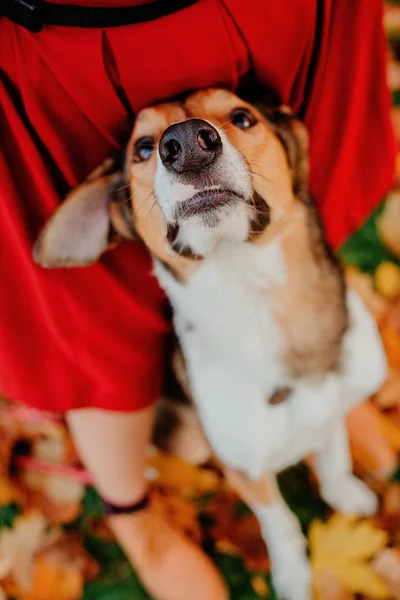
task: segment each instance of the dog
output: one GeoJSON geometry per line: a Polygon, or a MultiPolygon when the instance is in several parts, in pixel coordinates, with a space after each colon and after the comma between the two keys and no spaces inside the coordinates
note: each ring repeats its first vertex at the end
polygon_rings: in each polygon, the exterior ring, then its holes
{"type": "Polygon", "coordinates": [[[346,287],[341,267],[326,240],[321,221],[310,197],[308,185],[308,138],[306,128],[286,107],[268,108],[246,102],[228,90],[212,89],[193,92],[183,101],[166,103],[144,109],[138,114],[122,165],[107,163],[64,202],[43,230],[34,250],[35,260],[44,267],[90,265],[110,246],[125,238],[142,239],[154,257],[155,272],[172,305],[176,332],[181,346],[190,391],[204,435],[231,482],[257,516],[270,556],[274,583],[279,595],[287,600],[311,600],[310,569],[299,524],[282,499],[274,475],[312,454],[322,497],[339,512],[366,515],[376,512],[377,498],[353,473],[345,421],[347,411],[382,386],[386,373],[386,360],[375,322],[355,291],[346,287]],[[119,196],[124,186],[128,186],[132,204],[119,196]]]}

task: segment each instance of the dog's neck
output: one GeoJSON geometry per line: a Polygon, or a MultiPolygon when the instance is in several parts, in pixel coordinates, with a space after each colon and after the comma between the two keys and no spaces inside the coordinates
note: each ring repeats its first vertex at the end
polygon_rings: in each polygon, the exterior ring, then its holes
{"type": "Polygon", "coordinates": [[[284,359],[293,376],[316,375],[340,368],[343,335],[347,328],[347,315],[344,280],[341,266],[326,241],[321,222],[314,206],[307,193],[296,200],[291,215],[278,238],[284,262],[286,279],[285,284],[273,287],[269,292],[273,313],[285,339],[285,354],[284,359]]]}
{"type": "Polygon", "coordinates": [[[209,299],[207,295],[214,277],[220,294],[235,294],[235,288],[242,288],[246,299],[265,297],[265,303],[282,335],[283,343],[282,361],[291,375],[297,376],[317,377],[340,367],[343,334],[347,326],[347,318],[344,283],[340,266],[326,242],[318,216],[310,200],[306,196],[295,200],[284,218],[270,222],[256,240],[237,244],[222,243],[209,255],[194,264],[185,281],[166,284],[166,288],[178,310],[180,305],[180,297],[187,297],[184,288],[192,289],[196,299],[204,293],[204,302],[208,303],[209,299]],[[236,281],[232,288],[224,288],[219,280],[236,281]]]}

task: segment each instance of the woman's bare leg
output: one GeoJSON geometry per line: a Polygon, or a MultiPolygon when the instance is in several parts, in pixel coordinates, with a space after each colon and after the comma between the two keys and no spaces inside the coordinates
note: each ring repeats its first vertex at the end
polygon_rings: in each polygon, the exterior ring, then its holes
{"type": "MultiPolygon", "coordinates": [[[[137,570],[145,586],[156,600],[227,600],[227,593],[221,577],[209,559],[200,548],[169,525],[156,503],[151,502],[147,508],[134,514],[109,516],[109,524],[119,543],[137,570]]],[[[131,505],[143,499],[147,489],[145,477],[145,448],[151,437],[154,415],[154,410],[150,408],[136,413],[120,413],[95,409],[72,410],[67,417],[71,432],[82,461],[93,476],[97,489],[105,500],[119,506],[131,505]]]]}

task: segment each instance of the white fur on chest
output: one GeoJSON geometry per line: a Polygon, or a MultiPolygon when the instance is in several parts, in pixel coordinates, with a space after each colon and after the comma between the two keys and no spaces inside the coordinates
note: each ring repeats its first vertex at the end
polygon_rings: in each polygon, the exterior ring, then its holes
{"type": "Polygon", "coordinates": [[[225,464],[243,470],[253,476],[259,476],[265,471],[279,471],[321,448],[330,429],[350,406],[375,390],[384,375],[385,363],[375,325],[360,300],[351,292],[348,299],[351,327],[344,340],[345,368],[340,375],[328,374],[319,384],[289,379],[281,359],[282,338],[270,308],[268,292],[272,286],[285,284],[286,276],[284,262],[280,247],[277,242],[266,247],[241,244],[234,247],[222,246],[201,264],[188,283],[181,285],[160,265],[156,265],[156,273],[169,296],[174,308],[176,329],[184,352],[194,397],[205,432],[216,453],[225,464]],[[268,401],[278,387],[289,386],[294,390],[288,400],[278,405],[270,405],[268,401]],[[364,360],[366,343],[369,351],[364,360]],[[374,362],[373,373],[368,372],[374,362]]]}
{"type": "Polygon", "coordinates": [[[162,267],[156,266],[156,272],[160,281],[166,290],[174,308],[176,331],[183,345],[188,362],[208,360],[247,372],[260,370],[259,377],[263,378],[265,370],[262,366],[267,360],[270,364],[269,371],[275,367],[281,371],[281,367],[273,357],[281,347],[279,335],[274,323],[268,302],[268,291],[271,286],[285,283],[285,269],[282,255],[278,244],[272,244],[267,248],[258,248],[250,244],[230,245],[222,245],[201,265],[186,285],[180,285],[162,267]]]}

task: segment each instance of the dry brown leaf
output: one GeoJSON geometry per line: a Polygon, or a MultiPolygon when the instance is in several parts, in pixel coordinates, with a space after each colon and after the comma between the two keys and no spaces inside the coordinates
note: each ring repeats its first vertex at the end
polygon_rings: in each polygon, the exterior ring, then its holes
{"type": "Polygon", "coordinates": [[[178,529],[197,543],[201,543],[202,537],[201,528],[198,519],[198,513],[195,504],[189,500],[183,497],[175,491],[158,487],[153,492],[153,500],[158,501],[160,508],[169,522],[174,528],[178,529]]]}
{"type": "Polygon", "coordinates": [[[382,578],[385,581],[389,588],[394,600],[400,600],[400,548],[384,548],[372,562],[372,567],[382,578]]]}
{"type": "Polygon", "coordinates": [[[384,491],[382,503],[384,513],[388,515],[396,515],[400,518],[400,483],[390,483],[384,491]]]}
{"type": "MultiPolygon", "coordinates": [[[[327,523],[316,520],[311,524],[309,535],[309,542],[313,569],[316,577],[321,573],[330,573],[346,589],[355,593],[364,593],[372,598],[381,599],[390,599],[390,591],[386,585],[370,566],[369,562],[386,544],[388,540],[387,533],[376,528],[370,520],[360,520],[342,515],[334,514],[327,523]]],[[[322,596],[318,596],[318,600],[324,600],[322,596]]]]}
{"type": "Polygon", "coordinates": [[[4,586],[8,594],[20,600],[79,600],[83,594],[83,586],[85,581],[98,575],[99,569],[97,564],[84,549],[76,532],[65,533],[55,530],[49,534],[43,531],[48,526],[44,520],[33,522],[31,516],[18,521],[16,528],[24,545],[25,554],[18,551],[14,552],[16,541],[20,543],[21,539],[16,540],[15,530],[11,530],[7,540],[10,545],[12,566],[8,571],[4,586]],[[28,552],[25,547],[29,546],[28,552]]]}
{"type": "Polygon", "coordinates": [[[0,580],[10,577],[14,580],[17,586],[23,590],[28,590],[31,586],[34,573],[33,558],[40,548],[48,538],[47,528],[48,524],[44,516],[39,513],[35,512],[20,516],[17,518],[12,529],[3,529],[0,534],[0,580]]]}
{"type": "Polygon", "coordinates": [[[24,505],[28,509],[34,509],[38,510],[44,514],[51,525],[58,525],[70,523],[78,517],[81,512],[81,501],[86,488],[81,482],[71,479],[53,474],[25,470],[20,473],[19,481],[25,494],[26,499],[24,505]]]}
{"type": "Polygon", "coordinates": [[[79,571],[82,575],[85,581],[92,579],[99,574],[99,567],[95,560],[87,553],[83,546],[79,533],[70,531],[49,541],[39,550],[37,556],[44,558],[49,564],[60,565],[67,564],[72,568],[79,571]]]}
{"type": "Polygon", "coordinates": [[[229,554],[238,555],[242,558],[248,570],[263,573],[269,572],[270,567],[270,563],[264,541],[261,536],[259,524],[256,518],[253,514],[248,514],[242,517],[238,518],[237,513],[237,508],[240,502],[236,494],[230,491],[220,492],[210,500],[205,513],[213,519],[214,525],[211,530],[211,535],[215,539],[217,549],[221,552],[229,554]]]}
{"type": "Polygon", "coordinates": [[[382,509],[378,516],[375,519],[378,526],[385,529],[390,535],[392,543],[400,544],[400,484],[396,483],[389,483],[383,491],[382,498],[382,509]]]}

